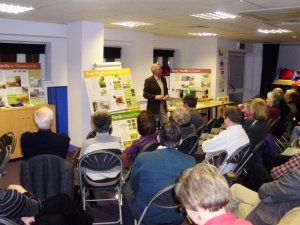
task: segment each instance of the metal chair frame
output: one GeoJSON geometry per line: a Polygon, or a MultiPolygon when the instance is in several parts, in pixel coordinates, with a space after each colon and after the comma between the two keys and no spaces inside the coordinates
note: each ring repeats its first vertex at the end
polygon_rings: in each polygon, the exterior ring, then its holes
{"type": "Polygon", "coordinates": [[[18,224],[13,221],[9,219],[2,216],[0,216],[0,224],[3,225],[16,225],[18,224]]]}
{"type": "Polygon", "coordinates": [[[84,211],[86,208],[86,202],[93,202],[100,201],[98,202],[109,201],[117,201],[119,208],[119,217],[117,221],[105,222],[98,222],[92,224],[113,224],[118,223],[123,224],[122,215],[122,193],[121,193],[123,181],[122,178],[122,162],[119,156],[111,151],[115,149],[106,149],[94,151],[85,155],[79,160],[78,167],[79,172],[80,176],[80,187],[83,206],[84,211]],[[116,166],[120,166],[120,170],[112,185],[111,181],[109,184],[105,185],[105,183],[100,181],[93,182],[91,183],[92,180],[86,177],[86,169],[88,169],[101,172],[114,167],[116,166]],[[114,190],[117,195],[117,198],[113,197],[114,198],[104,198],[86,199],[86,190],[114,190]],[[98,161],[102,159],[98,157],[103,157],[101,164],[98,161]]]}
{"type": "Polygon", "coordinates": [[[195,134],[191,134],[185,138],[182,142],[181,145],[180,145],[177,147],[179,151],[181,151],[183,153],[191,155],[195,153],[196,151],[197,153],[198,148],[199,140],[198,136],[195,134]],[[195,141],[194,143],[193,143],[191,148],[187,151],[186,147],[186,143],[190,143],[191,138],[193,140],[194,137],[195,141]]]}
{"type": "Polygon", "coordinates": [[[145,207],[137,223],[137,225],[141,225],[144,217],[148,210],[151,205],[154,204],[159,207],[161,208],[170,209],[174,209],[180,207],[181,205],[180,203],[176,201],[175,197],[175,195],[173,200],[172,198],[172,204],[161,204],[157,201],[161,200],[159,199],[165,197],[171,197],[167,194],[170,194],[170,192],[174,191],[175,185],[176,184],[172,184],[165,187],[153,195],[149,202],[148,203],[145,207]]]}
{"type": "Polygon", "coordinates": [[[220,150],[220,151],[215,152],[211,154],[201,162],[204,163],[205,163],[213,165],[219,169],[223,166],[226,161],[228,153],[224,150],[220,150]]]}

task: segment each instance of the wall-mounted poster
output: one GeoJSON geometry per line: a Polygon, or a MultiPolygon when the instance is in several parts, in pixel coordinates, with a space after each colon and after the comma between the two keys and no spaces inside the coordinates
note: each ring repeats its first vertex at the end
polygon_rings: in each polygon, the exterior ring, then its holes
{"type": "Polygon", "coordinates": [[[130,69],[128,68],[119,69],[101,70],[94,70],[84,71],[84,76],[91,108],[91,112],[98,111],[96,110],[106,109],[110,112],[125,110],[129,110],[138,109],[138,105],[135,91],[133,85],[130,69]]]}
{"type": "Polygon", "coordinates": [[[131,145],[132,141],[137,139],[139,138],[139,134],[137,130],[137,118],[141,111],[140,110],[136,110],[136,111],[125,112],[121,113],[116,113],[112,114],[112,135],[115,136],[120,137],[122,142],[123,147],[126,147],[131,145]]]}
{"type": "Polygon", "coordinates": [[[41,67],[39,63],[0,63],[0,108],[6,105],[15,104],[20,104],[27,105],[31,104],[33,105],[40,104],[45,104],[44,91],[42,84],[42,80],[41,67]]]}
{"type": "Polygon", "coordinates": [[[200,98],[209,98],[211,95],[211,69],[183,69],[173,68],[175,69],[171,69],[170,78],[170,86],[169,91],[170,97],[177,98],[182,96],[188,93],[195,93],[196,96],[200,98]],[[181,92],[181,96],[180,95],[181,92]]]}

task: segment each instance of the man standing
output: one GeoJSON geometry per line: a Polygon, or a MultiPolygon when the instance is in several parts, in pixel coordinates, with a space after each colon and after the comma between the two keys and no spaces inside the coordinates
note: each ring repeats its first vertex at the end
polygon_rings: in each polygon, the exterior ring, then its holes
{"type": "MultiPolygon", "coordinates": [[[[176,146],[182,142],[180,127],[175,122],[171,122],[164,125],[160,131],[158,138],[161,144],[158,149],[152,152],[144,152],[137,157],[132,167],[130,181],[125,184],[124,191],[124,224],[134,224],[133,217],[138,218],[140,217],[146,205],[155,193],[168,185],[176,183],[178,178],[185,169],[195,166],[195,160],[192,156],[182,153],[177,150],[176,146]]],[[[175,209],[163,209],[155,207],[150,207],[145,216],[143,221],[147,224],[176,224],[184,219],[181,214],[177,213],[175,209]]]]}
{"type": "Polygon", "coordinates": [[[145,80],[143,92],[143,97],[147,99],[148,100],[147,105],[147,109],[157,116],[162,124],[167,123],[168,121],[166,100],[170,99],[169,98],[166,80],[162,75],[162,69],[160,64],[154,64],[151,66],[151,70],[153,75],[145,80]]]}
{"type": "Polygon", "coordinates": [[[25,159],[28,159],[35,156],[39,155],[43,155],[47,154],[61,156],[59,157],[65,158],[69,147],[69,143],[70,139],[66,134],[62,134],[52,133],[51,129],[53,122],[53,113],[51,109],[47,107],[40,107],[34,114],[34,119],[39,129],[38,132],[26,132],[22,134],[21,139],[21,143],[22,153],[25,159]]]}

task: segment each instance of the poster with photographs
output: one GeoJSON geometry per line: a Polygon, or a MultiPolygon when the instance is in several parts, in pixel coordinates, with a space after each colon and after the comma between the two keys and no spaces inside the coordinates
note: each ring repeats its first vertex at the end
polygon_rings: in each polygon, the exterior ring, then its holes
{"type": "Polygon", "coordinates": [[[0,107],[11,105],[28,105],[45,104],[44,91],[42,85],[42,80],[41,67],[39,63],[0,63],[0,107]]]}
{"type": "Polygon", "coordinates": [[[125,110],[129,110],[138,109],[138,105],[135,91],[133,85],[130,69],[128,68],[119,69],[101,70],[94,70],[84,71],[84,76],[91,109],[91,113],[102,109],[106,109],[110,112],[125,110]]]}
{"type": "Polygon", "coordinates": [[[136,110],[136,111],[125,112],[121,113],[116,113],[112,114],[112,135],[115,136],[120,137],[124,148],[131,145],[132,141],[135,140],[139,138],[139,134],[137,130],[137,118],[141,111],[140,110],[136,110]]]}
{"type": "Polygon", "coordinates": [[[175,69],[171,69],[170,78],[170,84],[169,93],[170,97],[176,98],[180,97],[180,93],[182,93],[181,96],[190,93],[194,92],[198,98],[209,98],[211,95],[211,69],[189,69],[173,68],[175,69]]]}

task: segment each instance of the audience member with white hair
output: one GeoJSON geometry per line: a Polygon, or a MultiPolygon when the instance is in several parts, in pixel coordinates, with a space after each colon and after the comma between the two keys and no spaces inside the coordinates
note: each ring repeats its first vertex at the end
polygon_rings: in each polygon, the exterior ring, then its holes
{"type": "Polygon", "coordinates": [[[22,134],[21,139],[21,143],[22,153],[25,159],[28,159],[35,156],[48,154],[51,155],[56,155],[65,158],[69,147],[70,138],[65,134],[60,134],[52,132],[51,128],[53,124],[53,112],[50,108],[46,107],[40,107],[34,114],[34,120],[38,127],[38,132],[26,132],[22,134]]]}

